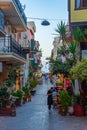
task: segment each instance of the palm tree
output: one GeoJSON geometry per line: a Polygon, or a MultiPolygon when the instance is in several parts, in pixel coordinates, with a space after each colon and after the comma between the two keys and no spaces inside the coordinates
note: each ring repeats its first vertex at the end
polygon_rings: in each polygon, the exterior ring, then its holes
{"type": "Polygon", "coordinates": [[[59,24],[57,24],[57,28],[55,30],[60,36],[60,38],[62,41],[63,46],[65,47],[65,43],[66,31],[66,26],[65,22],[61,21],[61,23],[59,24]]]}
{"type": "Polygon", "coordinates": [[[77,43],[79,43],[84,40],[85,36],[84,37],[84,32],[79,28],[81,27],[76,27],[76,28],[73,32],[74,38],[77,43]]]}
{"type": "Polygon", "coordinates": [[[81,30],[80,27],[76,27],[76,28],[73,32],[73,39],[75,40],[76,44],[76,58],[78,62],[80,59],[80,44],[83,40],[84,41],[85,38],[84,31],[81,30]]]}
{"type": "Polygon", "coordinates": [[[76,61],[76,42],[75,41],[71,41],[71,42],[69,46],[69,52],[72,53],[74,62],[76,61]]]}

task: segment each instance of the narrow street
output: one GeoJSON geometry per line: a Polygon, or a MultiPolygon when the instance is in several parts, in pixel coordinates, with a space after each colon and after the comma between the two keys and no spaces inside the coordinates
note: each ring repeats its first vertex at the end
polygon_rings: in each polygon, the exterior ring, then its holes
{"type": "Polygon", "coordinates": [[[48,89],[51,84],[49,83],[45,83],[42,85],[37,86],[36,95],[32,97],[32,101],[23,105],[22,106],[17,108],[17,113],[16,117],[0,117],[0,130],[87,130],[87,116],[83,117],[67,116],[63,116],[59,115],[57,110],[52,110],[50,114],[47,108],[47,100],[46,102],[47,97],[46,94],[48,89]]]}

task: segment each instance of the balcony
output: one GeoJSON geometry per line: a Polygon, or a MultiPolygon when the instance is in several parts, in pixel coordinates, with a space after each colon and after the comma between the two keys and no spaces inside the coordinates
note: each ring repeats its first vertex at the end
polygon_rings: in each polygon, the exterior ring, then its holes
{"type": "Polygon", "coordinates": [[[22,14],[22,17],[26,25],[27,25],[27,19],[24,12],[23,8],[19,0],[13,0],[13,1],[16,5],[19,10],[20,14],[22,14]]]}
{"type": "Polygon", "coordinates": [[[1,1],[0,2],[0,7],[3,12],[5,16],[5,24],[7,25],[11,25],[15,28],[16,32],[20,32],[28,30],[27,29],[27,19],[24,12],[23,8],[19,0],[3,0],[1,1]]]}
{"type": "Polygon", "coordinates": [[[39,46],[37,45],[35,40],[33,39],[31,39],[30,44],[30,53],[32,54],[36,54],[39,50],[39,46]]]}
{"type": "Polygon", "coordinates": [[[23,53],[28,54],[30,53],[30,47],[22,47],[23,53]]]}
{"type": "Polygon", "coordinates": [[[26,55],[23,50],[23,49],[20,44],[19,44],[10,36],[6,36],[4,37],[0,37],[0,61],[10,61],[11,60],[13,62],[17,62],[21,64],[24,64],[26,61],[26,55]]]}

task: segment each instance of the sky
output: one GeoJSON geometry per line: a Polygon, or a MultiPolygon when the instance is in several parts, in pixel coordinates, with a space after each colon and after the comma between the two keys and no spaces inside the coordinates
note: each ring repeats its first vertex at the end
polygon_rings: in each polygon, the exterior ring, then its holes
{"type": "Polygon", "coordinates": [[[52,42],[53,44],[54,37],[58,36],[53,34],[56,34],[55,29],[57,28],[57,24],[60,23],[61,20],[66,22],[67,24],[68,20],[68,13],[67,0],[20,0],[23,6],[25,4],[26,6],[25,11],[24,11],[27,17],[28,17],[28,21],[34,21],[36,26],[35,40],[40,42],[40,47],[42,50],[42,55],[43,55],[42,59],[46,59],[44,58],[49,57],[51,56],[51,51],[53,47],[52,42]],[[48,26],[43,26],[41,25],[42,19],[47,19],[50,23],[50,25],[48,26]],[[41,18],[41,20],[35,19],[32,18],[41,18]]]}

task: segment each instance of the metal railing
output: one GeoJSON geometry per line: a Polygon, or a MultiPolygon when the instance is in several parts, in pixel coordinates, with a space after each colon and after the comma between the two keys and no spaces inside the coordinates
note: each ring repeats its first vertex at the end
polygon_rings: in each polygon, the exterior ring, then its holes
{"type": "Polygon", "coordinates": [[[12,52],[16,54],[17,54],[22,57],[26,59],[26,54],[24,54],[23,50],[20,44],[19,44],[10,36],[6,36],[4,37],[0,37],[0,52],[3,53],[1,52],[8,53],[12,52]]]}

